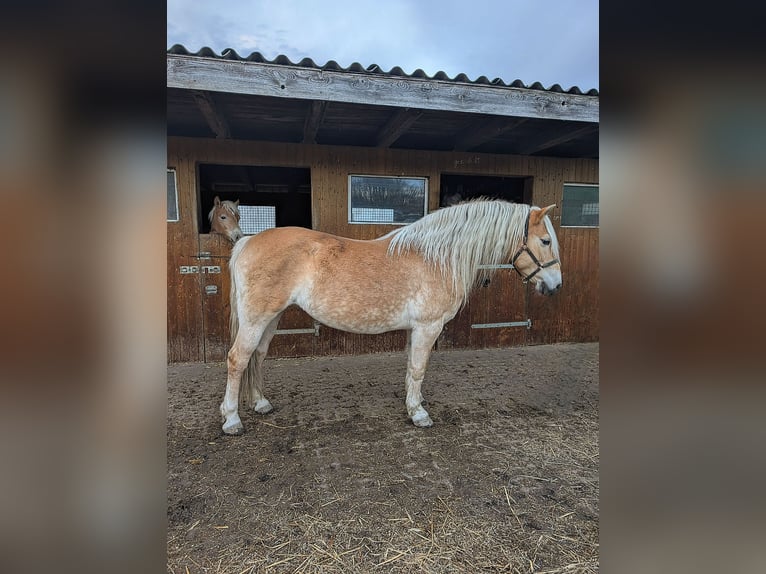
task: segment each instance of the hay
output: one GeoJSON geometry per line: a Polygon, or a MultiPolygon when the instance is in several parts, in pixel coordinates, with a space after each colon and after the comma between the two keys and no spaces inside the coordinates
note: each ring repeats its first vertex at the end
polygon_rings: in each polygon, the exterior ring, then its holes
{"type": "MultiPolygon", "coordinates": [[[[175,573],[247,574],[252,573],[464,573],[493,572],[553,574],[590,574],[598,571],[598,405],[596,377],[564,408],[540,408],[516,401],[521,391],[491,394],[472,405],[461,403],[446,391],[429,395],[429,406],[437,426],[426,431],[408,425],[396,408],[400,400],[391,396],[392,409],[375,407],[374,416],[347,416],[341,407],[318,417],[324,388],[291,384],[273,404],[290,404],[264,419],[253,415],[242,418],[249,431],[241,437],[221,437],[213,412],[221,390],[212,384],[189,401],[183,385],[170,385],[170,401],[179,420],[197,415],[202,422],[194,436],[170,416],[168,432],[169,501],[168,571],[175,573]],[[307,393],[303,404],[287,393],[307,393]],[[201,464],[189,464],[189,459],[202,459],[201,464]],[[307,408],[310,416],[299,416],[307,408]]],[[[289,379],[309,382],[323,364],[315,359],[307,362],[292,360],[289,379]],[[301,372],[309,362],[314,372],[301,372]]],[[[223,380],[222,369],[210,371],[210,382],[223,380]]],[[[443,378],[458,368],[446,362],[443,378]]],[[[358,367],[363,372],[375,372],[376,365],[358,367]]]]}

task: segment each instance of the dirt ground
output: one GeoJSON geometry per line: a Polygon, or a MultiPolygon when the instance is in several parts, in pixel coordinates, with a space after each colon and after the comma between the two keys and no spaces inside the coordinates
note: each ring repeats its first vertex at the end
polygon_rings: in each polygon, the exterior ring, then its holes
{"type": "Polygon", "coordinates": [[[225,388],[225,364],[176,364],[168,367],[168,571],[175,573],[321,572],[338,573],[395,572],[517,572],[574,573],[598,571],[599,530],[598,525],[598,343],[551,345],[488,350],[444,351],[433,353],[422,390],[435,426],[423,430],[408,421],[404,401],[405,354],[393,353],[346,357],[266,359],[266,394],[275,410],[266,416],[239,410],[247,432],[239,437],[223,436],[218,408],[225,388]]]}

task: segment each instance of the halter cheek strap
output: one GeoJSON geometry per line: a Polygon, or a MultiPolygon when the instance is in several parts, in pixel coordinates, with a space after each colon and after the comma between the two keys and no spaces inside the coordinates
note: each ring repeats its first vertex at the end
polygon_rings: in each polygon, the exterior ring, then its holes
{"type": "Polygon", "coordinates": [[[527,245],[528,239],[528,230],[531,211],[525,222],[524,235],[522,244],[515,254],[511,261],[513,267],[522,278],[523,283],[527,283],[533,277],[543,269],[559,263],[559,260],[555,258],[545,263],[541,263],[527,245]],[[523,253],[527,253],[536,266],[536,269],[528,275],[525,276],[516,265],[516,261],[523,253]]]}

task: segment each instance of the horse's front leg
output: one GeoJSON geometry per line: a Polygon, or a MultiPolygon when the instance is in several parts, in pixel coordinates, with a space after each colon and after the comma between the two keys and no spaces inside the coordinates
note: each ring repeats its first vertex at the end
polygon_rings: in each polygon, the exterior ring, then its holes
{"type": "Polygon", "coordinates": [[[441,323],[414,327],[408,337],[408,367],[405,381],[406,393],[406,405],[409,416],[416,427],[430,427],[433,423],[428,413],[422,405],[423,399],[421,391],[421,387],[432,348],[442,329],[441,323]]]}

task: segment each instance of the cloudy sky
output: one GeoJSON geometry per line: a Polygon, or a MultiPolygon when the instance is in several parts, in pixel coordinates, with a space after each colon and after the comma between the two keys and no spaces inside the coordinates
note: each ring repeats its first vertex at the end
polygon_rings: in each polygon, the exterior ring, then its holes
{"type": "Polygon", "coordinates": [[[538,80],[547,88],[557,82],[565,89],[576,85],[584,91],[598,87],[598,0],[324,0],[228,0],[224,2],[205,0],[168,0],[167,45],[182,44],[193,53],[205,45],[218,53],[230,47],[243,57],[256,50],[270,60],[283,53],[295,63],[307,56],[320,65],[333,59],[345,68],[356,61],[366,67],[374,63],[386,71],[397,65],[410,74],[420,67],[430,76],[442,70],[452,77],[462,72],[473,80],[484,74],[491,80],[498,77],[508,83],[518,78],[528,85],[538,80]]]}

